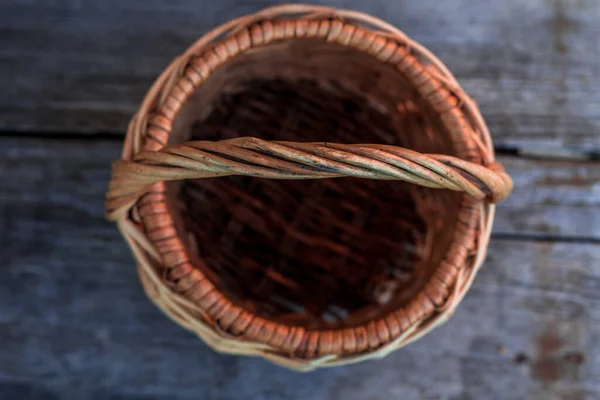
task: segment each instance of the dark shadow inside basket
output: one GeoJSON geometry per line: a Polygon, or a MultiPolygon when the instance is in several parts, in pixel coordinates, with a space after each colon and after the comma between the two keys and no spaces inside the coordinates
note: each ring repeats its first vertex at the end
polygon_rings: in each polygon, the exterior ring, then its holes
{"type": "MultiPolygon", "coordinates": [[[[383,316],[411,300],[431,277],[445,255],[453,238],[461,195],[455,192],[426,189],[398,181],[380,181],[350,178],[295,181],[272,180],[234,176],[169,184],[169,203],[177,226],[194,266],[202,271],[228,299],[255,314],[280,323],[299,325],[312,329],[359,325],[383,316]]],[[[247,51],[221,65],[187,102],[175,123],[172,144],[192,140],[220,140],[243,135],[281,141],[357,143],[378,143],[402,146],[426,153],[454,154],[453,145],[438,116],[397,69],[363,52],[336,44],[304,39],[282,42],[247,51]]]]}

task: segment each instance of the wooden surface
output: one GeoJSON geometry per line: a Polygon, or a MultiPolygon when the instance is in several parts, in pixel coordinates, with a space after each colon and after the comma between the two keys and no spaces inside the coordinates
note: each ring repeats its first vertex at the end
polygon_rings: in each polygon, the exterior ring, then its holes
{"type": "Polygon", "coordinates": [[[101,2],[10,0],[0,3],[0,163],[0,254],[5,265],[0,269],[0,399],[284,399],[438,399],[457,400],[552,399],[569,400],[600,399],[600,163],[580,160],[582,154],[600,155],[600,92],[597,84],[600,71],[600,0],[456,1],[330,1],[326,4],[359,9],[385,18],[433,50],[452,68],[467,91],[478,101],[502,155],[500,159],[516,182],[514,194],[499,206],[488,259],[453,320],[420,341],[383,360],[299,375],[257,359],[216,355],[191,334],[174,325],[144,297],[129,251],[113,225],[104,221],[102,205],[112,159],[118,157],[124,127],[152,80],[173,57],[211,26],[274,3],[260,0],[205,2],[198,0],[160,1],[106,0],[101,2]]]}
{"type": "MultiPolygon", "coordinates": [[[[205,31],[236,16],[255,11],[278,2],[263,0],[222,0],[218,1],[180,0],[168,4],[162,0],[45,1],[5,0],[0,5],[2,45],[0,49],[0,85],[5,93],[0,99],[0,130],[34,130],[72,133],[123,132],[130,117],[152,81],[169,62],[205,31]]],[[[600,69],[600,3],[596,0],[526,0],[494,1],[458,0],[448,1],[428,0],[412,1],[380,0],[376,1],[330,0],[316,3],[361,10],[386,19],[435,52],[453,71],[468,93],[477,100],[499,146],[551,146],[563,144],[587,148],[600,148],[600,114],[600,91],[597,86],[600,69]]]]}

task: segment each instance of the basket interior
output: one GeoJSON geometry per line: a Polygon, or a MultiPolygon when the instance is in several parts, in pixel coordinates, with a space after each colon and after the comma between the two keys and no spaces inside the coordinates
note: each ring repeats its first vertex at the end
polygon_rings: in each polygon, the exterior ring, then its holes
{"type": "MultiPolygon", "coordinates": [[[[452,239],[461,196],[453,191],[425,189],[401,182],[348,178],[290,181],[233,176],[225,178],[204,179],[169,184],[169,201],[178,230],[195,267],[201,270],[226,297],[253,313],[274,321],[318,329],[364,324],[405,304],[418,293],[445,255],[452,239]]],[[[397,69],[353,48],[315,40],[297,39],[249,50],[220,66],[186,103],[175,123],[171,143],[193,140],[219,140],[243,135],[273,140],[392,144],[427,153],[454,154],[453,145],[438,116],[397,69]]]]}

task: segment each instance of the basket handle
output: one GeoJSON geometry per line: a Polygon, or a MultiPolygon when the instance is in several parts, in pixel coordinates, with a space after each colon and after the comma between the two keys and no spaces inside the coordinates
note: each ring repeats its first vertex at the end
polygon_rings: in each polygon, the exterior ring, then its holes
{"type": "Polygon", "coordinates": [[[217,142],[203,141],[193,141],[178,145],[164,147],[157,151],[144,151],[135,155],[132,160],[117,159],[114,163],[105,205],[108,219],[115,220],[122,218],[151,185],[159,181],[207,178],[234,175],[244,175],[274,179],[317,179],[339,177],[355,177],[385,180],[400,180],[431,188],[442,188],[465,192],[477,199],[497,202],[506,198],[512,189],[512,180],[500,164],[494,163],[484,166],[447,155],[433,154],[423,154],[407,149],[389,145],[367,144],[308,143],[267,141],[251,137],[241,137],[217,142]]]}

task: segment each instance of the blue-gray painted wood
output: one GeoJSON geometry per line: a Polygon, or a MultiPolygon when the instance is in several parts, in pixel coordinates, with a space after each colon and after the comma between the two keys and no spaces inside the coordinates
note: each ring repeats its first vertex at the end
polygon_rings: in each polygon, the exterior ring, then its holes
{"type": "MultiPolygon", "coordinates": [[[[104,131],[120,136],[153,79],[171,60],[204,32],[228,19],[273,5],[276,1],[128,0],[4,0],[0,4],[0,131],[14,138],[0,138],[0,346],[0,400],[111,399],[153,400],[158,399],[389,399],[466,400],[545,399],[577,400],[600,399],[600,230],[600,163],[531,160],[521,157],[500,157],[515,180],[515,193],[499,206],[488,258],[473,287],[451,321],[422,340],[382,360],[299,375],[261,360],[215,354],[191,334],[176,326],[147,300],[138,282],[132,256],[113,225],[103,220],[102,199],[108,181],[110,160],[119,156],[119,140],[50,139],[52,133],[68,133],[74,138],[104,131]],[[18,139],[19,132],[34,132],[46,139],[18,139]]],[[[474,0],[369,1],[331,0],[318,3],[364,11],[390,21],[435,52],[454,72],[467,91],[478,101],[498,147],[517,147],[522,154],[551,158],[557,154],[575,161],[570,145],[595,155],[600,147],[600,93],[595,84],[600,73],[600,0],[540,0],[483,2],[474,0]]]]}
{"type": "MultiPolygon", "coordinates": [[[[153,80],[170,61],[201,35],[213,27],[234,17],[253,12],[279,2],[268,0],[223,0],[217,1],[181,0],[170,2],[159,0],[105,0],[101,1],[47,0],[6,0],[0,3],[0,86],[4,90],[0,100],[0,129],[87,133],[102,132],[123,132],[129,119],[153,80]]],[[[552,148],[566,145],[590,149],[600,149],[600,92],[597,88],[597,77],[600,72],[600,2],[596,0],[520,0],[500,1],[458,0],[447,1],[429,0],[387,0],[369,1],[347,0],[322,0],[315,3],[360,10],[388,20],[431,49],[450,67],[468,92],[478,101],[490,127],[497,145],[535,149],[542,145],[552,148]]]]}
{"type": "MultiPolygon", "coordinates": [[[[3,262],[0,272],[0,399],[131,399],[138,400],[161,399],[450,399],[600,399],[600,296],[600,244],[589,244],[493,239],[487,261],[453,320],[420,341],[382,360],[299,375],[261,360],[217,354],[168,319],[146,299],[137,278],[133,259],[115,227],[103,219],[102,199],[109,175],[109,161],[119,155],[120,144],[115,141],[0,138],[0,252],[3,262]]],[[[502,158],[509,169],[516,163],[521,170],[536,169],[537,162],[502,158]]],[[[527,184],[516,189],[527,193],[527,184]]],[[[599,211],[590,207],[588,216],[599,211]]]]}

